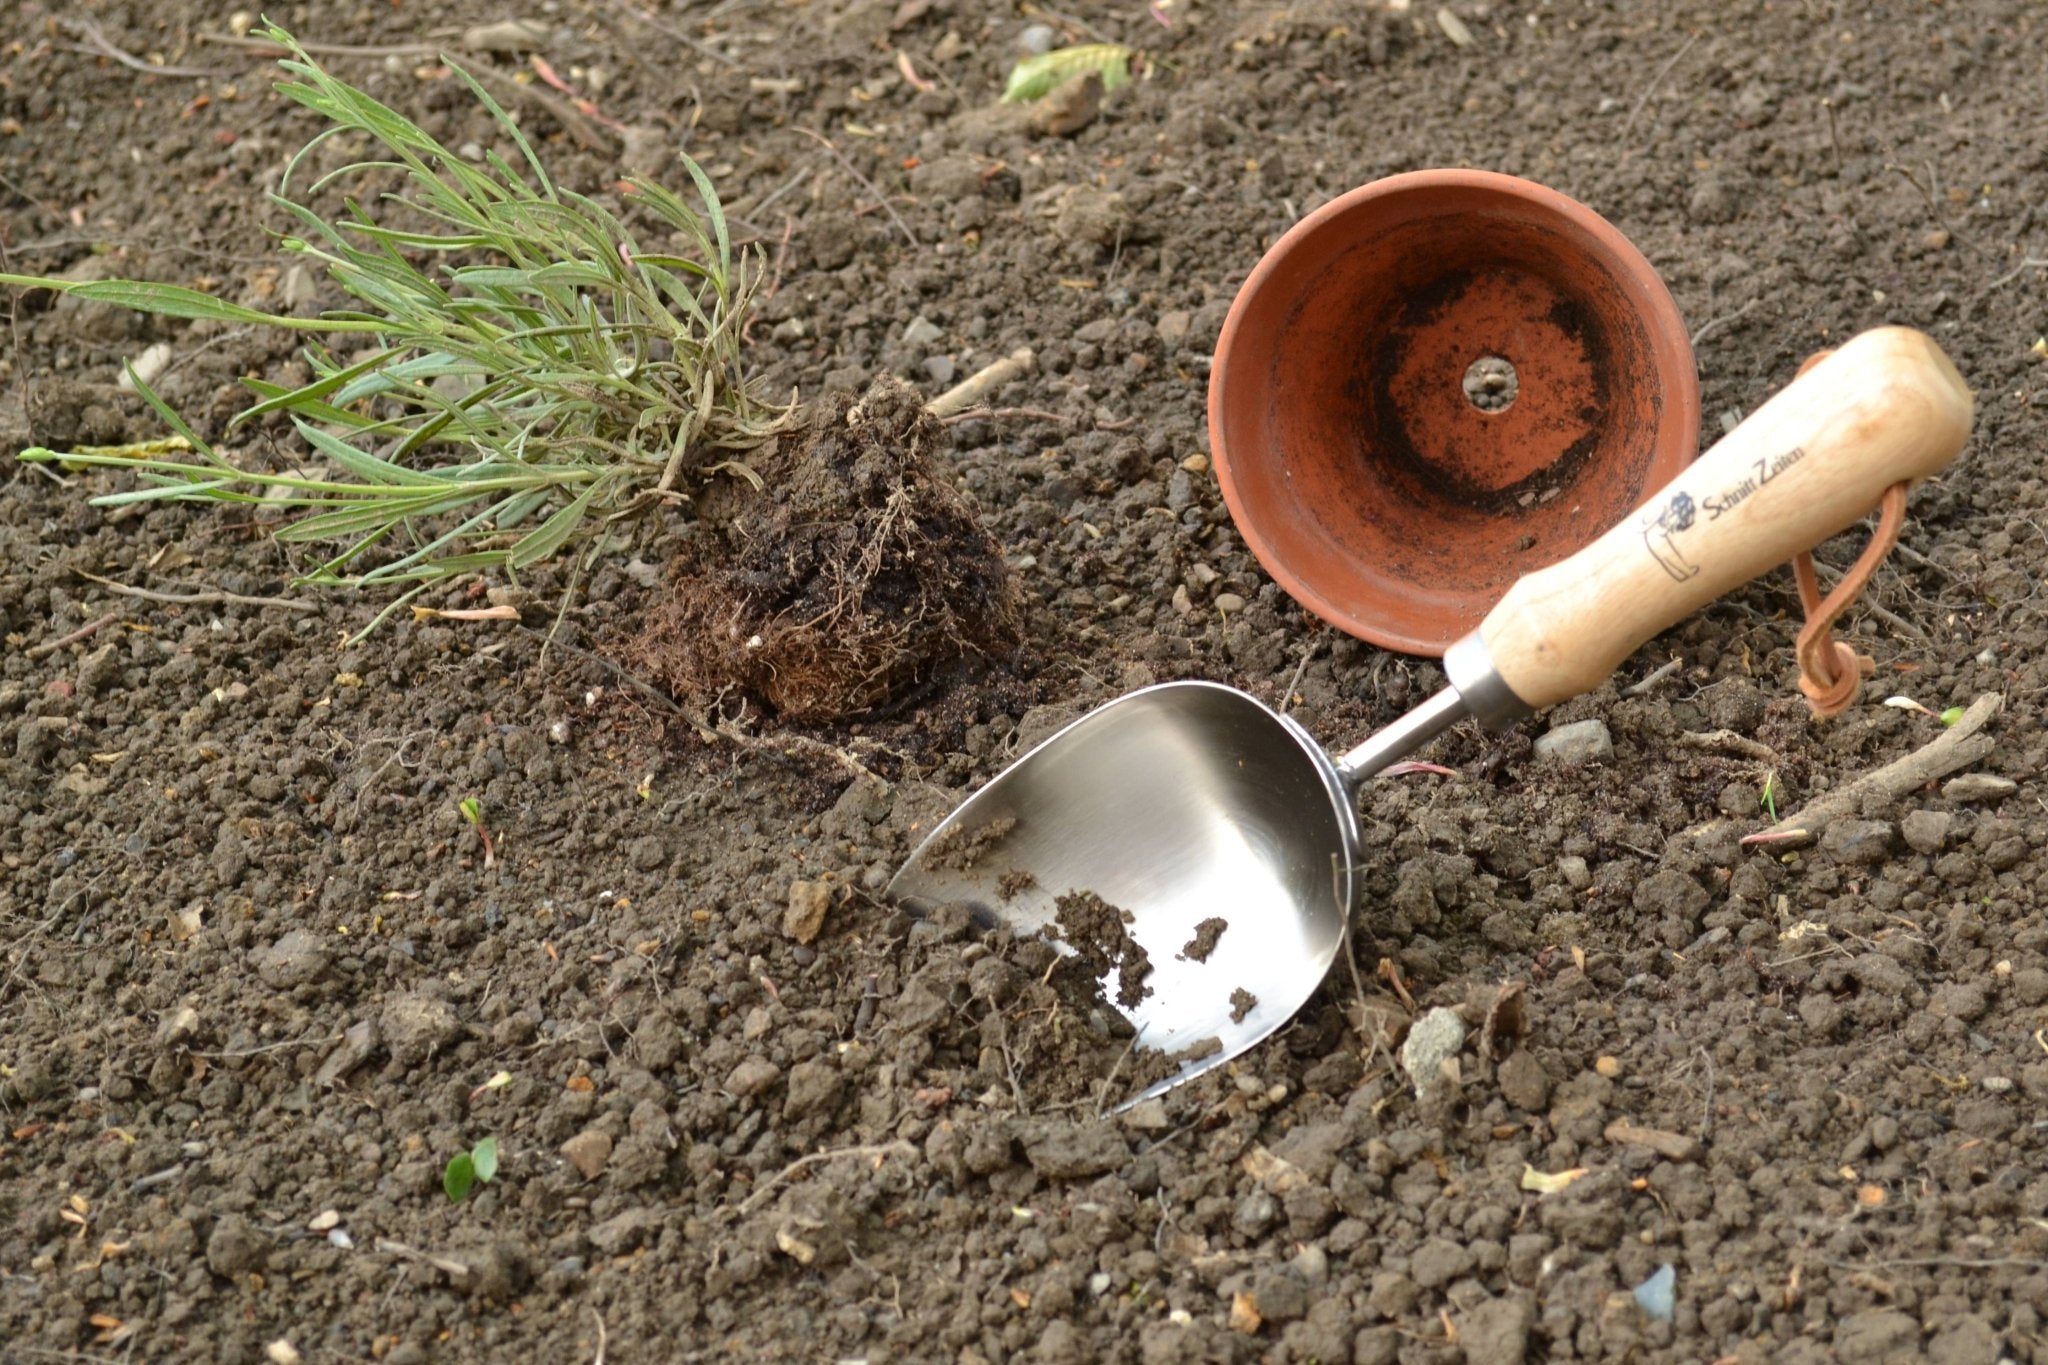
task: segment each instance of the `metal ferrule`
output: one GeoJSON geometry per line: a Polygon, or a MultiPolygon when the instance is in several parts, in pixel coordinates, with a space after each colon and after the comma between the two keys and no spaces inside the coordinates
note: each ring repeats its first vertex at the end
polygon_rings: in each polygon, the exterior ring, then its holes
{"type": "Polygon", "coordinates": [[[1479,630],[1475,629],[1450,645],[1443,656],[1443,665],[1449,682],[1460,698],[1468,714],[1490,730],[1501,730],[1530,715],[1534,709],[1516,694],[1497,671],[1479,630]]]}

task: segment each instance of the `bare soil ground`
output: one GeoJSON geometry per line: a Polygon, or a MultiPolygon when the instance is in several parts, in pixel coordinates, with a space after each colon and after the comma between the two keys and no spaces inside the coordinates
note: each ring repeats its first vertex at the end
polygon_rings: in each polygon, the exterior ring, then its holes
{"type": "MultiPolygon", "coordinates": [[[[670,601],[660,568],[687,526],[659,527],[596,574],[548,648],[550,580],[525,623],[400,622],[347,649],[376,603],[297,599],[263,521],[229,510],[95,511],[96,476],[0,475],[0,1361],[283,1360],[1513,1361],[1527,1359],[1984,1362],[2048,1360],[2048,846],[2042,332],[2048,324],[2048,142],[2040,135],[2045,16],[2027,0],[1453,2],[1470,42],[1453,42],[1432,6],[1171,4],[1026,4],[564,1],[533,6],[545,59],[613,124],[517,99],[560,179],[604,195],[626,169],[670,176],[680,146],[710,168],[774,278],[751,335],[766,380],[814,400],[892,374],[929,393],[1022,346],[1039,362],[997,402],[1043,413],[955,422],[928,458],[970,502],[1016,576],[1023,653],[828,724],[664,693],[619,661],[670,601]],[[1107,1120],[1062,1067],[1077,1046],[1113,1056],[1100,1018],[1038,982],[1046,963],[952,915],[913,923],[877,895],[923,828],[1059,720],[1148,680],[1215,677],[1279,703],[1332,744],[1363,736],[1438,685],[1433,664],[1380,653],[1306,619],[1243,551],[1203,459],[1206,357],[1236,285],[1285,226],[1336,194],[1390,172],[1479,165],[1550,183],[1614,220],[1663,273],[1696,335],[1709,440],[1829,342],[1883,321],[1929,330],[1979,391],[1978,431],[1950,476],[1915,493],[1905,541],[1848,627],[1881,670],[1859,707],[1815,724],[1793,692],[1791,579],[1765,578],[1646,647],[1602,690],[1501,740],[1455,731],[1430,756],[1460,772],[1372,786],[1356,953],[1282,1035],[1156,1104],[1107,1120]],[[1879,701],[1902,692],[1936,710],[1998,692],[1997,746],[1966,783],[1874,802],[1814,849],[1742,849],[1734,837],[1807,800],[1928,742],[1938,723],[1879,701]],[[1524,1037],[1424,1105],[1389,1058],[1383,956],[1426,1008],[1519,984],[1524,1037]],[[994,103],[1024,27],[1042,21],[1064,42],[1109,36],[1150,53],[1152,73],[1062,133],[994,103]],[[1535,763],[1528,742],[1553,722],[1599,717],[1613,755],[1574,771],[1535,763]],[[439,1188],[447,1157],[489,1135],[503,1151],[497,1179],[457,1206],[439,1188]],[[1633,1291],[1672,1266],[1668,1319],[1633,1291]],[[1524,1188],[1527,1169],[1585,1173],[1556,1194],[1524,1188]],[[492,856],[457,808],[472,796],[485,812],[492,856]],[[1686,742],[1723,729],[1771,753],[1686,742]]],[[[223,43],[225,7],[22,1],[0,18],[0,241],[12,272],[99,272],[195,284],[269,308],[317,305],[264,235],[281,224],[261,194],[316,126],[269,90],[268,55],[223,43]]],[[[286,341],[19,297],[0,369],[0,443],[139,440],[158,428],[113,382],[121,360],[168,342],[167,397],[210,433],[240,405],[239,377],[304,373],[286,341]]],[[[425,50],[498,13],[431,0],[284,15],[342,71],[456,145],[492,131],[425,50]]],[[[470,61],[530,74],[523,51],[474,51],[470,61]]]]}

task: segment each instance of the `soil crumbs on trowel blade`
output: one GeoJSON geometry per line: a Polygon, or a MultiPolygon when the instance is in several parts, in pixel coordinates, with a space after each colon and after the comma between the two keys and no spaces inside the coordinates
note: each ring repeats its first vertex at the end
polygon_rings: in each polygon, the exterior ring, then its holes
{"type": "Polygon", "coordinates": [[[1212,1055],[1219,1045],[1212,1039],[1193,1051],[1171,1056],[1137,1044],[1134,1024],[1105,996],[1102,971],[1044,937],[1020,937],[1004,927],[985,930],[962,950],[950,946],[976,927],[966,904],[948,904],[933,911],[912,934],[901,985],[875,1041],[902,1065],[917,1064],[930,1081],[945,1075],[943,1057],[958,1056],[968,1069],[944,1079],[954,1090],[993,1092],[1027,1115],[1078,1106],[1106,1110],[1181,1070],[1191,1057],[1212,1055]]]}
{"type": "Polygon", "coordinates": [[[1117,977],[1115,1003],[1127,1009],[1136,1007],[1152,991],[1143,981],[1153,971],[1147,950],[1129,935],[1127,926],[1135,920],[1130,912],[1109,904],[1091,891],[1075,891],[1055,898],[1055,915],[1059,937],[1073,948],[1078,958],[1090,967],[1098,979],[1115,970],[1117,977]]]}
{"type": "Polygon", "coordinates": [[[927,867],[934,870],[970,871],[979,863],[988,850],[1002,842],[1016,828],[1017,820],[1012,816],[1003,816],[978,826],[957,825],[935,837],[923,852],[923,860],[927,867]]]}
{"type": "Polygon", "coordinates": [[[1220,917],[1209,917],[1197,924],[1194,935],[1183,948],[1179,955],[1182,959],[1202,963],[1207,962],[1221,937],[1228,927],[1228,921],[1220,917]]]}

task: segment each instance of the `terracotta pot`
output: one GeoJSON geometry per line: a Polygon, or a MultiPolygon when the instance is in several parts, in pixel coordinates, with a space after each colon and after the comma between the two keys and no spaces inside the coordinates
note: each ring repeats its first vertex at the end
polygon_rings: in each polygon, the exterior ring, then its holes
{"type": "Polygon", "coordinates": [[[1309,610],[1349,633],[1391,649],[1434,655],[1472,628],[1517,577],[1568,556],[1625,516],[1697,454],[1699,391],[1687,330],[1658,274],[1620,233],[1591,210],[1548,188],[1498,173],[1456,170],[1409,173],[1370,183],[1323,206],[1294,226],[1263,257],[1239,291],[1217,343],[1208,394],[1212,451],[1224,496],[1238,529],[1274,580],[1309,610]]]}

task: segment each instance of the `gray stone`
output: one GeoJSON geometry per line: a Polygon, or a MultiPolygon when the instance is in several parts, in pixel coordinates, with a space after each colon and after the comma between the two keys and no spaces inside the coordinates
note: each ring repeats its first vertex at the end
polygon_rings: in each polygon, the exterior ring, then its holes
{"type": "Polygon", "coordinates": [[[1919,1325],[1913,1316],[1900,1310],[1874,1308],[1858,1312],[1840,1321],[1835,1329],[1834,1342],[1837,1358],[1845,1365],[1868,1365],[1918,1357],[1919,1325]]]}
{"type": "Polygon", "coordinates": [[[1439,1289],[1471,1271],[1477,1264],[1475,1254],[1461,1243],[1437,1236],[1424,1242],[1410,1258],[1410,1277],[1425,1290],[1439,1289]]]}
{"type": "Polygon", "coordinates": [[[1459,1328],[1459,1345],[1463,1348],[1466,1365],[1519,1365],[1528,1358],[1528,1340],[1533,1324],[1533,1309],[1529,1300],[1521,1295],[1486,1300],[1472,1306],[1456,1321],[1459,1328]]]}
{"type": "Polygon", "coordinates": [[[1408,1276],[1388,1271],[1374,1273],[1367,1299],[1367,1307],[1372,1313],[1389,1320],[1403,1320],[1414,1310],[1421,1296],[1420,1286],[1408,1276]]]}
{"type": "Polygon", "coordinates": [[[315,1086],[324,1090],[335,1086],[366,1061],[383,1043],[381,1032],[375,1020],[365,1019],[353,1024],[345,1030],[342,1040],[323,1061],[313,1077],[315,1086]]]}
{"type": "Polygon", "coordinates": [[[1419,1098],[1426,1099],[1449,1085],[1442,1064],[1457,1056],[1467,1035],[1467,1026],[1455,1011],[1444,1007],[1436,1007],[1427,1012],[1412,1025],[1400,1051],[1400,1063],[1409,1076],[1419,1098]]]}
{"type": "Polygon", "coordinates": [[[318,980],[328,969],[330,958],[324,938],[301,928],[287,932],[269,947],[256,953],[255,966],[259,979],[273,988],[287,990],[318,980]]]}
{"type": "Polygon", "coordinates": [[[654,1011],[644,1016],[634,1032],[634,1050],[637,1060],[650,1072],[663,1072],[674,1066],[683,1054],[683,1039],[679,1025],[665,1013],[654,1011]]]}
{"type": "Polygon", "coordinates": [[[1943,811],[1915,810],[1903,816],[1900,828],[1905,844],[1915,852],[1927,855],[1939,853],[1945,846],[1954,817],[1951,813],[1943,811]]]}
{"type": "Polygon", "coordinates": [[[1549,732],[1534,741],[1533,752],[1536,759],[1559,764],[1574,765],[1605,760],[1613,755],[1612,735],[1603,720],[1591,719],[1553,727],[1549,732]]]}
{"type": "Polygon", "coordinates": [[[1162,343],[1169,347],[1177,346],[1187,338],[1191,330],[1192,313],[1182,310],[1174,310],[1161,314],[1154,328],[1155,334],[1162,343]]]}
{"type": "Polygon", "coordinates": [[[93,652],[81,663],[78,678],[79,692],[89,695],[103,692],[119,680],[121,673],[121,662],[117,653],[117,646],[109,644],[93,652]]]}
{"type": "Polygon", "coordinates": [[[1511,1104],[1529,1113],[1542,1113],[1549,1103],[1553,1083],[1546,1070],[1533,1054],[1525,1048],[1516,1052],[1500,1064],[1496,1079],[1501,1095],[1511,1104]]]}
{"type": "Polygon", "coordinates": [[[642,1207],[627,1210],[593,1227],[588,1234],[592,1246],[606,1255],[619,1255],[642,1247],[657,1234],[666,1220],[658,1210],[642,1207]]]}
{"type": "Polygon", "coordinates": [[[1634,908],[1642,914],[1693,921],[1704,911],[1711,901],[1711,894],[1689,875],[1667,868],[1652,874],[1637,887],[1633,897],[1634,908]]]}
{"type": "Polygon", "coordinates": [[[724,1088],[734,1095],[743,1098],[755,1096],[772,1086],[782,1074],[778,1067],[761,1057],[751,1057],[738,1064],[725,1080],[724,1088]]]}
{"type": "Polygon", "coordinates": [[[264,1240],[246,1218],[230,1213],[217,1220],[206,1242],[205,1255],[207,1266],[217,1275],[231,1279],[261,1268],[265,1261],[267,1248],[264,1240]]]}
{"type": "Polygon", "coordinates": [[[386,1046],[395,1060],[403,1064],[416,1063],[458,1040],[466,1030],[454,1006],[439,997],[419,992],[408,992],[388,999],[378,1017],[386,1046]]]}
{"type": "Polygon", "coordinates": [[[561,1145],[559,1152],[585,1179],[595,1179],[603,1173],[613,1151],[613,1141],[609,1135],[598,1129],[589,1129],[579,1133],[561,1145]]]}
{"type": "Polygon", "coordinates": [[[1942,788],[1943,796],[1952,801],[1966,803],[1998,800],[2010,795],[2017,790],[2018,784],[2010,779],[1990,774],[1975,773],[1961,775],[1949,780],[1942,788]]]}
{"type": "Polygon", "coordinates": [[[629,844],[627,852],[629,865],[637,872],[650,873],[659,870],[668,864],[668,854],[665,844],[658,836],[648,835],[635,839],[629,844]]]}
{"type": "Polygon", "coordinates": [[[168,1011],[160,1020],[156,1033],[156,1041],[161,1048],[172,1049],[184,1046],[197,1034],[200,1022],[198,1012],[188,1004],[181,1004],[168,1011]]]}
{"type": "Polygon", "coordinates": [[[1122,1166],[1130,1157],[1126,1138],[1115,1127],[1103,1122],[1070,1122],[1050,1120],[1031,1126],[1022,1134],[1026,1158],[1039,1175],[1052,1179],[1070,1180],[1100,1175],[1122,1166]]]}
{"type": "Polygon", "coordinates": [[[1892,829],[1888,822],[1872,820],[1842,820],[1831,824],[1824,833],[1821,842],[1822,849],[1841,862],[1870,865],[1882,863],[1891,855],[1892,829]]]}
{"type": "Polygon", "coordinates": [[[1283,1270],[1268,1270],[1254,1275],[1251,1287],[1261,1317],[1268,1322],[1277,1323],[1293,1322],[1307,1315],[1311,1304],[1308,1286],[1294,1275],[1283,1270]]]}
{"type": "Polygon", "coordinates": [[[2001,1339],[1998,1333],[1982,1315],[1964,1314],[1943,1322],[1936,1328],[1928,1349],[1929,1359],[1940,1365],[1994,1365],[2003,1355],[2001,1339]]]}
{"type": "Polygon", "coordinates": [[[798,1063],[791,1068],[783,1112],[785,1120],[793,1120],[828,1111],[837,1104],[843,1092],[845,1079],[836,1066],[829,1061],[811,1060],[798,1063]]]}
{"type": "Polygon", "coordinates": [[[913,319],[905,328],[903,335],[904,342],[914,347],[923,347],[939,340],[944,334],[940,328],[920,315],[913,319]]]}
{"type": "Polygon", "coordinates": [[[1239,1200],[1232,1213],[1232,1228],[1246,1237],[1258,1237],[1271,1228],[1278,1219],[1281,1211],[1278,1200],[1267,1190],[1256,1188],[1239,1200]]]}

